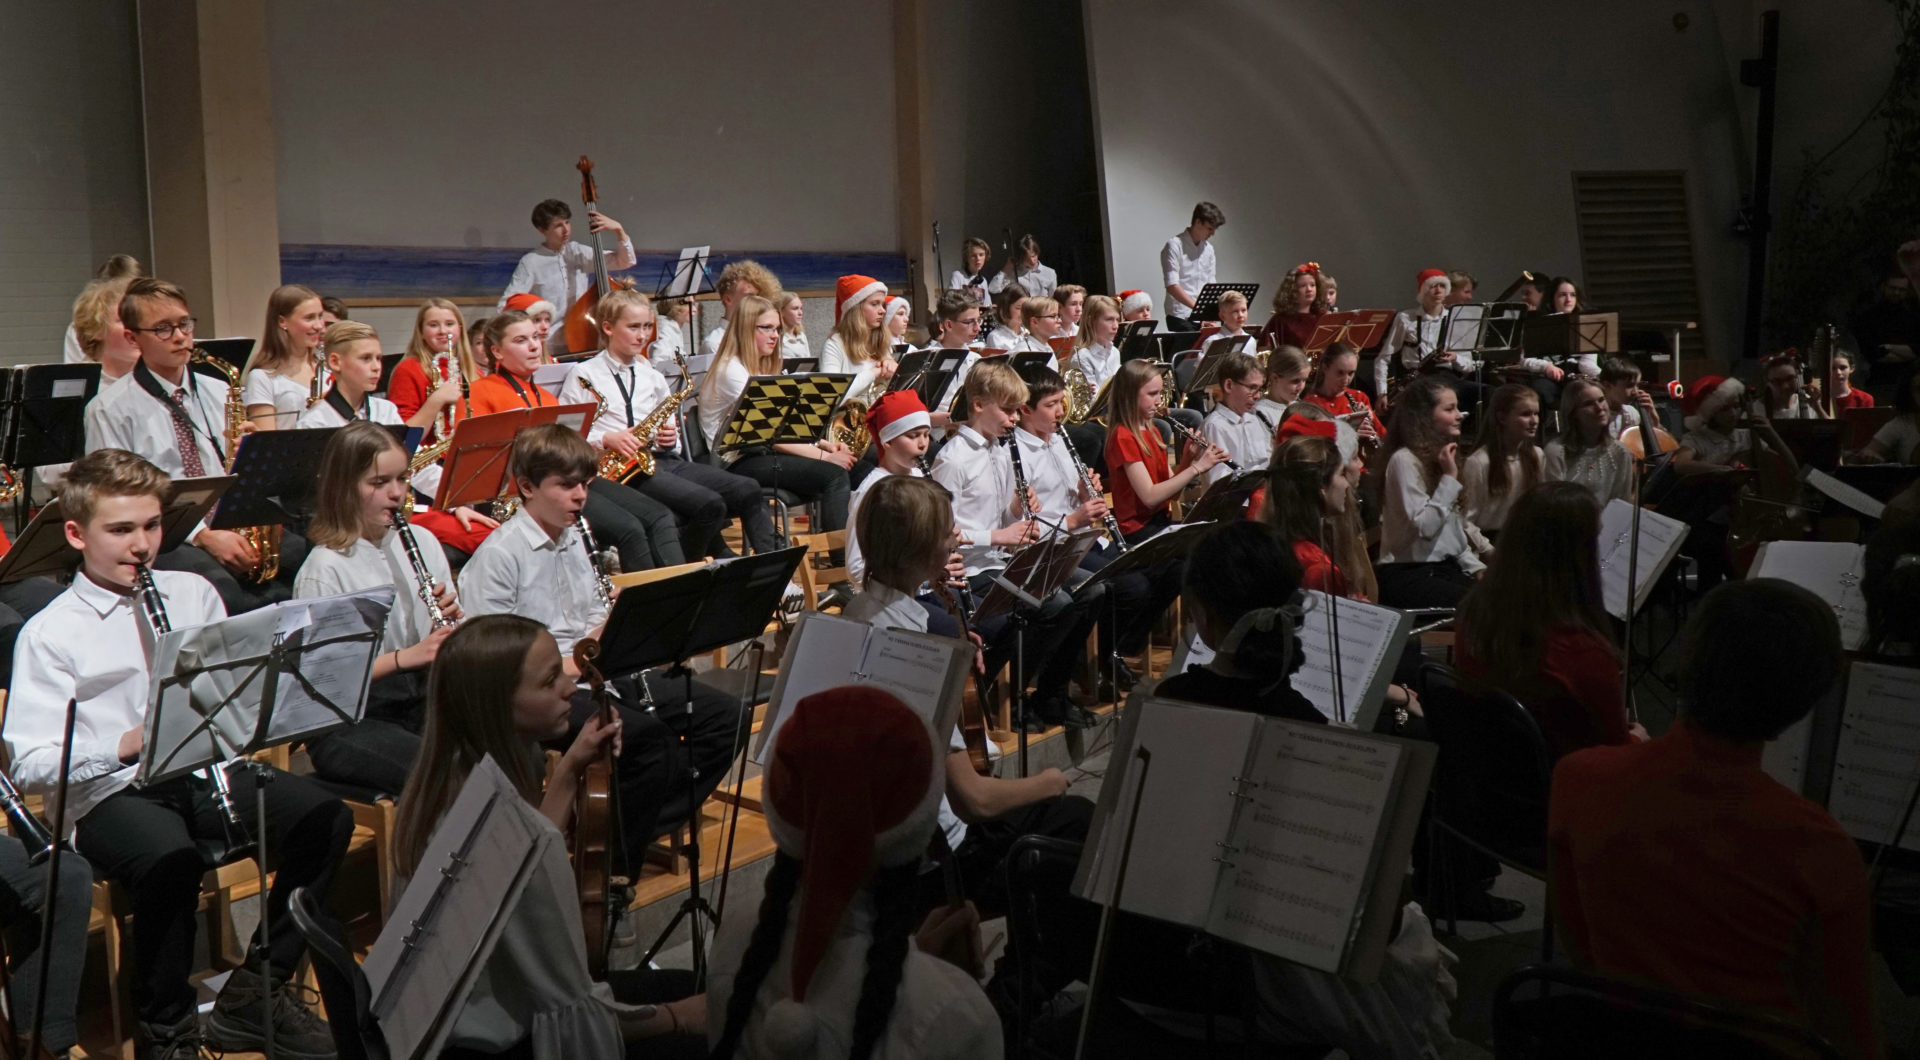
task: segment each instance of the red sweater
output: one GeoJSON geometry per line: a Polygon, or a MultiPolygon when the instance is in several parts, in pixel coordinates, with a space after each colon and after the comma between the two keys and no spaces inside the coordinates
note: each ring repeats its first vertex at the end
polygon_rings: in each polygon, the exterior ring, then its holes
{"type": "Polygon", "coordinates": [[[1386,430],[1363,393],[1350,387],[1337,397],[1328,398],[1311,389],[1303,392],[1302,399],[1320,407],[1337,417],[1366,411],[1376,434],[1381,439],[1385,438],[1386,430]]]}
{"type": "Polygon", "coordinates": [[[1857,388],[1850,390],[1848,394],[1835,399],[1834,404],[1836,413],[1852,409],[1874,407],[1874,400],[1871,394],[1857,388]]]}
{"type": "MultiPolygon", "coordinates": [[[[386,396],[396,407],[402,421],[410,420],[424,405],[428,396],[437,385],[437,380],[430,380],[426,369],[413,357],[405,357],[396,365],[389,380],[386,396]]],[[[454,423],[458,423],[468,415],[465,401],[455,401],[454,423]]],[[[434,425],[430,425],[423,440],[423,444],[437,439],[439,418],[434,425]]]]}
{"type": "Polygon", "coordinates": [[[1592,748],[1569,755],[1554,770],[1549,816],[1550,880],[1558,925],[1576,963],[1595,970],[1733,1002],[1812,1025],[1850,1056],[1878,1056],[1869,977],[1869,895],[1863,861],[1852,839],[1823,809],[1776,782],[1760,770],[1761,744],[1735,744],[1681,722],[1659,739],[1629,746],[1592,748]]]}
{"type": "Polygon", "coordinates": [[[1125,470],[1125,464],[1143,463],[1152,482],[1159,483],[1170,477],[1168,455],[1164,447],[1142,444],[1128,427],[1117,425],[1109,431],[1105,448],[1105,461],[1110,470],[1109,481],[1112,497],[1111,507],[1123,533],[1131,534],[1145,526],[1155,514],[1168,510],[1169,504],[1164,503],[1156,508],[1149,508],[1141,502],[1125,470]]]}
{"type": "Polygon", "coordinates": [[[1455,625],[1455,666],[1468,684],[1495,687],[1514,695],[1538,721],[1553,759],[1588,746],[1625,744],[1632,741],[1623,701],[1620,656],[1604,638],[1583,627],[1559,623],[1548,628],[1540,669],[1534,674],[1493,674],[1473,653],[1464,623],[1455,625]]]}
{"type": "Polygon", "coordinates": [[[1305,349],[1322,315],[1311,311],[1303,313],[1274,314],[1263,329],[1260,345],[1264,348],[1276,348],[1283,345],[1289,345],[1305,349]]]}

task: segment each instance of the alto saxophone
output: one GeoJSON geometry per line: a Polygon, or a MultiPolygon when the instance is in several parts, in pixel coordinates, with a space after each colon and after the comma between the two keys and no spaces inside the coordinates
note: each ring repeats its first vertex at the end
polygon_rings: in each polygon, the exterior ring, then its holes
{"type": "MultiPolygon", "coordinates": [[[[226,449],[222,472],[231,473],[247,419],[244,399],[239,380],[239,371],[230,364],[197,346],[191,354],[191,363],[210,367],[226,381],[228,388],[225,407],[226,427],[223,437],[226,449]]],[[[257,584],[272,581],[279,573],[279,553],[283,529],[280,525],[244,527],[240,532],[258,558],[248,574],[257,584]]]]}
{"type": "MultiPolygon", "coordinates": [[[[656,457],[651,450],[652,440],[670,417],[674,416],[694,390],[692,375],[688,372],[684,354],[676,349],[675,358],[682,373],[683,385],[663,400],[643,418],[629,427],[640,447],[631,458],[609,449],[601,456],[598,472],[601,478],[624,484],[632,479],[652,476],[657,468],[656,457]]],[[[583,376],[579,384],[596,400],[595,421],[607,403],[605,397],[583,376]]]]}

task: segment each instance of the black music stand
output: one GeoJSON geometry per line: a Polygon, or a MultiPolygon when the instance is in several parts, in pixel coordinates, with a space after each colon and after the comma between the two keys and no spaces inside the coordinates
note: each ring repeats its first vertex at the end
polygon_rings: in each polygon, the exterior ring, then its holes
{"type": "MultiPolygon", "coordinates": [[[[65,515],[57,498],[42,508],[15,538],[6,554],[0,557],[0,584],[42,575],[60,580],[77,568],[82,556],[65,541],[64,530],[65,515]]],[[[155,555],[177,548],[188,539],[206,513],[236,479],[221,476],[173,480],[162,506],[163,540],[155,555]]]]}
{"type": "Polygon", "coordinates": [[[1526,317],[1523,322],[1521,340],[1530,356],[1542,357],[1557,363],[1574,360],[1581,356],[1617,352],[1618,313],[1576,313],[1548,314],[1526,317]]]}
{"type": "Polygon", "coordinates": [[[32,487],[24,477],[40,466],[70,462],[85,454],[84,415],[86,405],[99,392],[102,368],[96,363],[31,365],[7,368],[0,374],[0,431],[0,463],[21,478],[16,525],[24,522],[32,487]]]}
{"type": "Polygon", "coordinates": [[[909,355],[909,359],[925,357],[924,361],[916,361],[915,374],[909,374],[908,361],[903,361],[893,380],[894,389],[905,389],[909,384],[930,411],[935,411],[936,404],[946,392],[971,354],[967,349],[931,348],[909,355]]]}
{"type": "Polygon", "coordinates": [[[1266,482],[1267,469],[1263,467],[1228,475],[1212,482],[1187,514],[1184,523],[1197,524],[1244,518],[1245,509],[1253,494],[1266,482]]]}
{"type": "Polygon", "coordinates": [[[314,474],[328,441],[339,428],[260,431],[243,437],[230,472],[234,481],[208,524],[211,529],[230,530],[255,526],[292,524],[306,518],[316,483],[314,474]]]}
{"type": "Polygon", "coordinates": [[[1228,291],[1238,291],[1246,297],[1250,307],[1260,287],[1259,283],[1210,283],[1204,285],[1197,294],[1189,320],[1196,323],[1218,320],[1218,305],[1220,297],[1228,291]]]}
{"type": "Polygon", "coordinates": [[[403,352],[383,354],[381,359],[382,367],[379,380],[374,392],[383,396],[389,391],[392,376],[398,365],[408,356],[403,352]]]}
{"type": "Polygon", "coordinates": [[[1046,351],[1024,351],[1011,355],[1009,364],[1024,379],[1036,369],[1053,367],[1057,360],[1052,350],[1046,351]]]}
{"type": "Polygon", "coordinates": [[[1186,394],[1199,393],[1221,382],[1219,377],[1222,364],[1227,354],[1235,352],[1250,353],[1255,339],[1251,333],[1243,336],[1219,338],[1209,342],[1185,389],[1186,394]]]}
{"type": "Polygon", "coordinates": [[[662,263],[659,281],[653,299],[691,297],[716,288],[708,264],[711,246],[684,247],[674,263],[662,263]]]}
{"type": "MultiPolygon", "coordinates": [[[[693,710],[693,673],[685,661],[700,654],[759,637],[780,605],[786,588],[807,551],[802,545],[779,551],[718,562],[678,575],[621,589],[603,629],[601,663],[609,677],[637,673],[654,666],[669,665],[668,675],[682,680],[688,714],[693,710]]],[[[688,894],[641,961],[652,962],[684,918],[689,920],[696,983],[705,985],[705,925],[718,926],[718,917],[700,892],[700,801],[692,797],[699,778],[693,764],[690,725],[680,734],[680,745],[688,763],[689,785],[688,894]]]]}
{"type": "Polygon", "coordinates": [[[1517,361],[1521,351],[1521,329],[1527,320],[1525,304],[1520,302],[1494,302],[1490,303],[1464,303],[1446,307],[1435,348],[1444,351],[1467,352],[1480,364],[1494,363],[1508,365],[1517,361]]]}
{"type": "MultiPolygon", "coordinates": [[[[237,372],[243,373],[257,343],[255,339],[244,337],[206,339],[197,341],[196,348],[203,350],[230,366],[237,372]]],[[[225,377],[204,368],[199,368],[203,373],[224,381],[225,377]]]]}
{"type": "Polygon", "coordinates": [[[790,374],[807,374],[817,371],[820,358],[815,356],[788,358],[783,361],[783,368],[790,374]]]}
{"type": "Polygon", "coordinates": [[[1063,534],[1056,530],[1047,536],[1018,550],[994,580],[975,610],[969,625],[976,627],[981,620],[1008,614],[1016,644],[1011,679],[1012,709],[1018,717],[1019,760],[1021,775],[1026,777],[1028,737],[1025,715],[1025,692],[1024,641],[1032,616],[1054,592],[1065,586],[1100,536],[1098,532],[1090,528],[1063,534]]]}

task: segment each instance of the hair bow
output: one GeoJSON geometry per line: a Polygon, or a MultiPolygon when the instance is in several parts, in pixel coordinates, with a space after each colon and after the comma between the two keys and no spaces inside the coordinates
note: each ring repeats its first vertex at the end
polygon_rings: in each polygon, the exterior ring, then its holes
{"type": "Polygon", "coordinates": [[[1298,265],[1294,271],[1298,273],[1308,273],[1318,276],[1321,271],[1321,267],[1319,263],[1314,261],[1311,261],[1298,265]]]}

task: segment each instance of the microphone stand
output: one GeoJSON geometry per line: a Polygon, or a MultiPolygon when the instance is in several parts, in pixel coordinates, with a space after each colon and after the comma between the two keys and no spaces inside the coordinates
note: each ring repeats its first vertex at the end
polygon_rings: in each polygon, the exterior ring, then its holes
{"type": "Polygon", "coordinates": [[[41,1050],[50,967],[54,914],[58,898],[59,870],[63,852],[70,773],[72,742],[77,710],[77,699],[71,699],[66,709],[60,767],[56,791],[57,802],[52,828],[55,839],[47,858],[36,959],[41,963],[35,989],[35,1001],[25,1056],[36,1057],[41,1050]]]}

